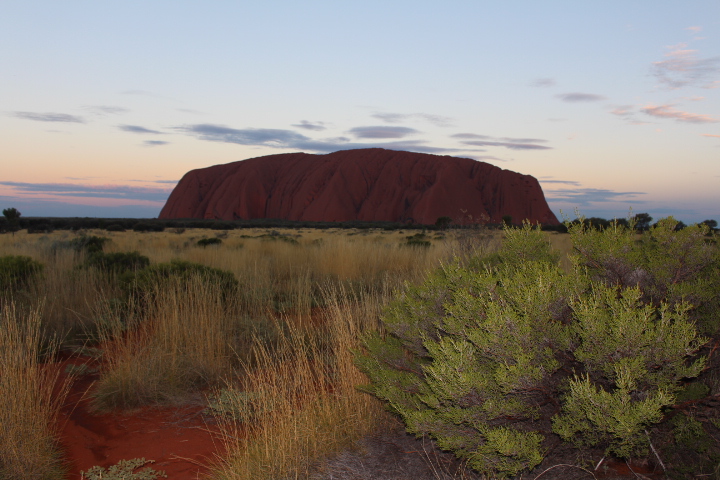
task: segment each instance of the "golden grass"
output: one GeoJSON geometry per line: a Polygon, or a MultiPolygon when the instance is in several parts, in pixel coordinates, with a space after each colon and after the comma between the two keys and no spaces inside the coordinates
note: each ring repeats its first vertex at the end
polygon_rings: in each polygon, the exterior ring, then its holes
{"type": "Polygon", "coordinates": [[[93,405],[100,410],[134,407],[156,403],[170,403],[185,398],[187,394],[217,383],[233,371],[230,359],[233,331],[228,307],[224,305],[220,290],[198,277],[191,277],[187,282],[171,281],[158,286],[147,309],[135,305],[121,311],[106,309],[98,329],[100,342],[103,350],[103,368],[100,379],[93,391],[93,405]]]}
{"type": "MultiPolygon", "coordinates": [[[[64,477],[61,457],[56,442],[59,409],[67,393],[67,383],[58,384],[59,369],[41,362],[40,312],[36,309],[25,316],[17,315],[13,304],[5,306],[0,313],[0,391],[3,397],[0,412],[0,480],[14,480],[24,478],[59,479],[64,477]]],[[[52,353],[54,344],[45,354],[52,353]]]]}
{"type": "Polygon", "coordinates": [[[300,328],[291,328],[273,350],[258,342],[254,346],[259,365],[250,369],[235,383],[228,384],[223,392],[222,410],[217,414],[227,453],[215,467],[213,478],[230,480],[253,479],[306,478],[313,464],[323,457],[349,446],[354,441],[387,425],[390,420],[381,403],[375,398],[356,389],[369,381],[353,364],[353,351],[359,348],[359,339],[362,332],[377,327],[377,315],[383,300],[379,295],[356,303],[346,294],[329,294],[323,329],[308,332],[300,328]]]}
{"type": "MultiPolygon", "coordinates": [[[[0,254],[28,255],[46,265],[41,279],[27,292],[16,294],[26,310],[44,301],[49,308],[34,317],[46,331],[67,334],[69,340],[96,339],[104,352],[103,370],[92,394],[96,408],[105,409],[182,401],[206,387],[226,385],[226,398],[233,399],[229,410],[253,415],[253,423],[241,423],[221,415],[221,422],[228,453],[219,463],[215,474],[224,479],[305,477],[312,463],[380,427],[388,420],[381,402],[355,388],[368,380],[353,364],[353,350],[357,350],[362,332],[379,328],[379,312],[391,294],[405,282],[418,282],[432,269],[456,255],[465,256],[477,250],[487,254],[499,246],[500,232],[466,231],[427,234],[434,244],[428,248],[404,246],[405,237],[418,231],[390,232],[379,230],[279,230],[275,236],[292,236],[297,244],[267,237],[268,229],[245,229],[222,232],[211,230],[152,233],[89,231],[85,234],[109,237],[105,252],[136,251],[149,257],[153,263],[181,259],[232,272],[240,283],[235,298],[223,298],[218,289],[196,278],[184,283],[170,282],[154,292],[152,301],[142,307],[125,304],[114,278],[94,269],[80,268],[85,256],[66,247],[77,234],[62,232],[39,236],[22,233],[0,236],[0,254]],[[222,236],[223,244],[204,248],[196,245],[198,239],[222,236]]],[[[39,443],[43,433],[27,433],[39,443]]]]}

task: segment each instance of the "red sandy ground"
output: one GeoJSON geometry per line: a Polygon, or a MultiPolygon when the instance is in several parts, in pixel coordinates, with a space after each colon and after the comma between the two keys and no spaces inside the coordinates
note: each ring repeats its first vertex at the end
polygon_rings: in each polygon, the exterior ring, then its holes
{"type": "MultiPolygon", "coordinates": [[[[218,438],[218,430],[211,417],[203,414],[203,406],[199,404],[176,407],[144,408],[126,412],[120,411],[102,414],[92,413],[89,407],[90,390],[98,374],[91,374],[74,379],[59,419],[61,429],[60,439],[69,471],[68,480],[78,480],[82,478],[81,473],[96,465],[107,467],[116,464],[119,460],[143,457],[156,463],[147,465],[159,471],[164,471],[171,480],[194,480],[203,478],[209,471],[208,467],[222,450],[222,443],[218,438]]],[[[97,362],[87,357],[75,357],[61,361],[62,374],[65,379],[64,370],[67,364],[97,366],[97,362]]]]}

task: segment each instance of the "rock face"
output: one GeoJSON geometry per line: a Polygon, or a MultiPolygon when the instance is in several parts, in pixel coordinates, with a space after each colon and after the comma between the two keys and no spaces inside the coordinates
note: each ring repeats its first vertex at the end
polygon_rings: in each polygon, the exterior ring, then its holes
{"type": "Polygon", "coordinates": [[[471,159],[379,149],[358,149],[341,151],[323,155],[296,153],[266,156],[189,171],[178,183],[160,214],[162,219],[193,218],[207,218],[228,220],[268,218],[302,221],[383,221],[434,224],[439,217],[451,217],[455,223],[500,222],[504,215],[510,215],[515,222],[525,219],[546,224],[558,224],[558,220],[548,206],[538,181],[534,178],[471,159]]]}

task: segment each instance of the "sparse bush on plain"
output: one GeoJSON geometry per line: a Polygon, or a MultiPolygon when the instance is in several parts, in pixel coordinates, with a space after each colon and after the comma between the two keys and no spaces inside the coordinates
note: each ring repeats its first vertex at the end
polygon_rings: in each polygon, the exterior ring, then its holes
{"type": "Polygon", "coordinates": [[[197,241],[196,243],[198,246],[205,247],[213,245],[219,245],[222,243],[222,239],[215,237],[211,238],[204,238],[197,241]]]}
{"type": "Polygon", "coordinates": [[[607,453],[625,458],[648,453],[647,429],[662,420],[664,409],[674,404],[682,380],[699,376],[707,360],[698,353],[705,341],[695,325],[715,321],[706,313],[714,310],[718,285],[718,249],[704,241],[704,227],[691,227],[677,231],[674,219],[664,219],[638,242],[634,229],[616,225],[604,230],[586,227],[584,221],[569,227],[577,251],[570,273],[562,270],[543,233],[526,225],[520,229],[506,228],[504,245],[495,257],[443,266],[419,286],[410,286],[382,317],[389,335],[373,334],[365,340],[366,353],[357,360],[373,382],[367,388],[403,418],[410,432],[434,437],[440,446],[467,460],[469,466],[487,475],[513,476],[539,465],[550,444],[558,437],[577,446],[601,448],[607,453]]]}
{"type": "Polygon", "coordinates": [[[150,265],[150,261],[148,257],[143,255],[136,251],[132,252],[123,252],[105,253],[101,251],[90,254],[86,259],[85,266],[101,269],[106,272],[117,274],[122,274],[126,272],[131,272],[142,269],[150,265]]]}
{"type": "Polygon", "coordinates": [[[0,257],[0,293],[6,293],[13,290],[27,287],[31,281],[39,275],[43,269],[43,264],[34,260],[30,257],[18,255],[9,255],[0,257]]]}
{"type": "Polygon", "coordinates": [[[239,284],[234,275],[230,272],[196,263],[175,259],[168,263],[155,264],[148,267],[125,275],[121,277],[122,287],[128,295],[141,299],[156,294],[168,280],[187,280],[191,277],[196,276],[217,288],[226,297],[232,295],[239,284]]]}

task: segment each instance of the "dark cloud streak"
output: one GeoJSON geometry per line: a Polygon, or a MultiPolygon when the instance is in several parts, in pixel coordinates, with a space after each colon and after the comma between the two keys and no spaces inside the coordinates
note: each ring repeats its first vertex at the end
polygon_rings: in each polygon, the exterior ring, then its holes
{"type": "Polygon", "coordinates": [[[60,113],[47,113],[25,112],[16,111],[11,114],[17,118],[29,120],[47,122],[77,123],[86,123],[83,118],[78,116],[60,113]]]}

